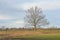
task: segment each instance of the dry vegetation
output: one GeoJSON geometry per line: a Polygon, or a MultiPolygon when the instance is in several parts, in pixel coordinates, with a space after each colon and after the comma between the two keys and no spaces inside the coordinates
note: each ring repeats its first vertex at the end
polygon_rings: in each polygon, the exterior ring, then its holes
{"type": "Polygon", "coordinates": [[[55,35],[59,34],[60,36],[60,29],[38,29],[35,31],[28,29],[21,29],[23,30],[18,29],[15,29],[11,30],[1,30],[0,32],[0,36],[1,38],[6,37],[13,37],[11,38],[20,37],[30,36],[34,36],[45,35],[55,35]]]}

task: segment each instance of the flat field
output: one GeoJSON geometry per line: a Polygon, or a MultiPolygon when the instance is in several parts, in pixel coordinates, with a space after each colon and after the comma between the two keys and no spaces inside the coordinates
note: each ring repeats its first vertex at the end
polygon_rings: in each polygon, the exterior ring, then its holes
{"type": "Polygon", "coordinates": [[[60,40],[60,28],[59,30],[57,29],[40,29],[35,31],[31,30],[22,30],[17,29],[13,30],[0,30],[0,40],[3,40],[1,39],[6,40],[60,40]]]}

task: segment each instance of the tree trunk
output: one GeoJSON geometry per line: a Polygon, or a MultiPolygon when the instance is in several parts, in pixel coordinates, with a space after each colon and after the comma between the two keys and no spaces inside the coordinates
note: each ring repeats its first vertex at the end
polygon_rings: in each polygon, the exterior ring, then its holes
{"type": "Polygon", "coordinates": [[[34,25],[34,31],[36,31],[36,25],[34,25]]]}

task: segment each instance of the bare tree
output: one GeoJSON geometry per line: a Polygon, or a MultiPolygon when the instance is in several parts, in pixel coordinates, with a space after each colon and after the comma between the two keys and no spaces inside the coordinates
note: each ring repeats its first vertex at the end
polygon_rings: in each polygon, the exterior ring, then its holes
{"type": "Polygon", "coordinates": [[[33,26],[35,31],[36,31],[36,27],[44,26],[45,25],[49,24],[47,21],[47,19],[45,19],[45,15],[43,15],[42,10],[42,9],[37,7],[37,6],[33,7],[30,7],[32,8],[28,9],[26,14],[25,21],[26,22],[28,26],[33,26]]]}

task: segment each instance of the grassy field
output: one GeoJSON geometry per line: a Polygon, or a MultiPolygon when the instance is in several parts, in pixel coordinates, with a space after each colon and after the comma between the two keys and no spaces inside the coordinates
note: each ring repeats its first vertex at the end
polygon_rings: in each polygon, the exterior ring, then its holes
{"type": "Polygon", "coordinates": [[[36,31],[30,30],[6,30],[8,31],[4,30],[0,31],[0,40],[2,39],[5,40],[60,40],[60,30],[54,29],[49,30],[51,29],[41,29],[36,31]]]}

